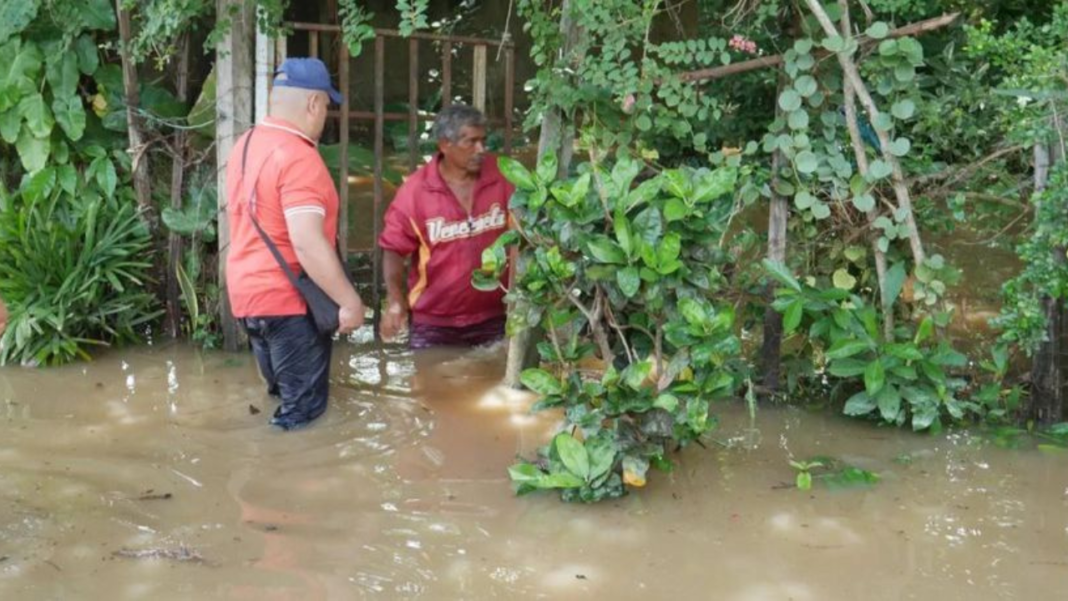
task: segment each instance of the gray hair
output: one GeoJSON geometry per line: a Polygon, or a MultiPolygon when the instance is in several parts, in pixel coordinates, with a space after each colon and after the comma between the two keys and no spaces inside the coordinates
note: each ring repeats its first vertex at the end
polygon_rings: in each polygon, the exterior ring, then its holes
{"type": "Polygon", "coordinates": [[[435,119],[432,134],[437,141],[446,140],[454,143],[459,141],[461,129],[466,126],[484,128],[486,124],[485,117],[479,110],[467,105],[459,104],[453,104],[441,109],[435,119]]]}

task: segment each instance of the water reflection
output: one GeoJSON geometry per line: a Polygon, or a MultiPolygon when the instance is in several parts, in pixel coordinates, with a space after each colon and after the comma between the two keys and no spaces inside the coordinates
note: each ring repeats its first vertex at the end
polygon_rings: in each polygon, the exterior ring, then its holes
{"type": "Polygon", "coordinates": [[[557,424],[555,416],[529,416],[530,396],[497,387],[503,367],[500,347],[465,353],[372,348],[361,336],[337,346],[330,410],[314,427],[285,435],[265,426],[272,407],[250,357],[199,353],[183,346],[122,351],[92,364],[52,370],[0,369],[0,437],[0,599],[362,599],[612,598],[755,599],[1038,599],[1063,586],[1068,562],[1068,465],[1064,456],[1005,451],[964,432],[940,437],[919,436],[789,409],[759,409],[753,419],[742,406],[717,406],[723,425],[710,449],[685,449],[671,474],[656,474],[643,493],[593,507],[565,506],[549,495],[517,499],[511,493],[505,470],[517,454],[527,454],[545,442],[557,424]],[[795,476],[787,461],[828,454],[883,476],[875,488],[836,492],[784,488],[795,476]]]}

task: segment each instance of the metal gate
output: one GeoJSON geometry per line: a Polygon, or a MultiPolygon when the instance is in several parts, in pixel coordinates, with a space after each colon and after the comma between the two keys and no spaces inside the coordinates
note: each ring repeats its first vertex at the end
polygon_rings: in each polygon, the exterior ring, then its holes
{"type": "MultiPolygon", "coordinates": [[[[320,58],[321,36],[328,34],[336,41],[338,64],[338,85],[345,99],[339,110],[330,110],[328,118],[337,120],[340,140],[339,180],[338,185],[340,204],[338,243],[348,257],[355,255],[370,255],[372,264],[371,302],[374,312],[374,331],[377,339],[382,303],[381,254],[376,242],[381,229],[385,205],[384,178],[385,142],[385,121],[408,121],[408,174],[419,168],[419,122],[433,119],[435,114],[419,113],[419,47],[426,42],[441,43],[441,95],[443,107],[449,105],[452,99],[453,49],[458,46],[473,47],[472,82],[472,105],[485,111],[489,47],[498,48],[503,55],[505,72],[502,116],[486,116],[488,121],[503,126],[503,152],[508,155],[512,149],[514,93],[514,43],[509,39],[492,39],[415,32],[408,36],[408,113],[385,112],[385,42],[387,38],[404,38],[398,30],[376,29],[373,46],[373,72],[364,79],[374,81],[373,110],[353,109],[351,101],[351,58],[348,48],[340,40],[341,26],[328,24],[290,22],[285,25],[292,36],[307,35],[310,56],[320,58]],[[349,144],[352,121],[373,121],[373,223],[371,240],[352,240],[349,231],[350,197],[349,192],[349,144]]],[[[257,122],[265,115],[266,100],[274,70],[287,56],[288,38],[280,37],[272,44],[264,37],[258,35],[256,53],[257,82],[256,91],[257,122]]]]}

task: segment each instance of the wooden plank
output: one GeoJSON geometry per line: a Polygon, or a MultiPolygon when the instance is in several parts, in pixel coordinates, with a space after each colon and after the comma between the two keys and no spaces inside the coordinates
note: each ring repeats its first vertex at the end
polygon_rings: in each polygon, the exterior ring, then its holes
{"type": "Polygon", "coordinates": [[[256,26],[255,39],[255,91],[254,106],[256,123],[262,122],[268,113],[268,101],[272,71],[270,56],[272,43],[267,35],[256,26]]]}
{"type": "Polygon", "coordinates": [[[311,31],[313,32],[309,32],[309,56],[313,58],[319,58],[319,32],[311,31]]]}
{"type": "MultiPolygon", "coordinates": [[[[376,36],[400,38],[474,45],[501,45],[502,41],[497,39],[436,34],[421,32],[414,32],[406,36],[397,30],[385,29],[374,29],[376,36]]],[[[336,24],[326,24],[302,22],[286,22],[284,26],[296,31],[314,31],[332,33],[341,33],[341,27],[336,24]]],[[[510,39],[503,42],[504,47],[514,47],[514,42],[510,39]]]]}
{"type": "Polygon", "coordinates": [[[418,122],[419,72],[419,41],[412,38],[409,42],[409,117],[408,141],[409,159],[409,171],[414,172],[418,164],[419,151],[418,122]]]}
{"type": "Polygon", "coordinates": [[[373,329],[377,338],[381,316],[381,304],[380,292],[382,275],[381,270],[381,251],[378,246],[377,241],[382,223],[383,207],[384,147],[384,72],[385,38],[377,35],[375,39],[374,68],[374,111],[375,115],[373,148],[374,154],[373,224],[372,228],[374,253],[372,259],[372,285],[373,329]]]}
{"type": "Polygon", "coordinates": [[[447,108],[452,102],[452,42],[444,42],[442,48],[442,86],[441,90],[442,106],[447,108]]]}
{"type": "Polygon", "coordinates": [[[281,65],[287,57],[288,50],[287,45],[287,38],[283,35],[278,37],[276,41],[275,62],[276,65],[281,65]]]}
{"type": "Polygon", "coordinates": [[[473,70],[472,74],[473,80],[472,105],[477,109],[485,113],[487,75],[487,47],[484,45],[479,45],[474,48],[473,70]]]}
{"type": "Polygon", "coordinates": [[[514,79],[515,71],[514,67],[515,60],[513,47],[505,49],[505,69],[504,120],[504,153],[507,155],[511,153],[512,147],[514,101],[514,79]]]}
{"type": "Polygon", "coordinates": [[[348,155],[350,135],[350,56],[348,48],[345,44],[339,44],[339,85],[343,98],[340,110],[339,126],[340,130],[339,177],[339,200],[340,206],[337,239],[338,247],[342,252],[344,263],[343,267],[347,270],[348,255],[349,225],[349,174],[348,155]]]}
{"type": "Polygon", "coordinates": [[[217,47],[216,65],[217,89],[216,145],[218,200],[218,240],[219,244],[218,265],[218,281],[220,293],[220,320],[225,350],[236,351],[244,347],[246,343],[244,333],[232,313],[227,292],[226,266],[229,243],[229,226],[226,209],[228,199],[226,193],[226,165],[236,140],[249,126],[252,114],[252,100],[251,95],[253,80],[252,49],[254,15],[251,9],[252,5],[238,0],[218,0],[217,8],[218,14],[230,14],[231,7],[235,7],[232,26],[217,47]]]}

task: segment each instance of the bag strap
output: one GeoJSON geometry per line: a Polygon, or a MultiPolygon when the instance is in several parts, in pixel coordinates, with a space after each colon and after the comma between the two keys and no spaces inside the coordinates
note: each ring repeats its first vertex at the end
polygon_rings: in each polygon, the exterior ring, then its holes
{"type": "MultiPolygon", "coordinates": [[[[288,263],[281,254],[277,247],[266,233],[256,218],[255,213],[258,180],[259,172],[253,183],[248,209],[250,218],[257,231],[278,263],[294,287],[298,287],[298,278],[293,272],[288,263]]],[[[242,152],[242,162],[241,166],[242,180],[244,179],[246,172],[248,154],[252,138],[255,133],[255,125],[250,129],[249,134],[246,138],[245,145],[242,152]]]]}

